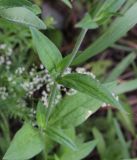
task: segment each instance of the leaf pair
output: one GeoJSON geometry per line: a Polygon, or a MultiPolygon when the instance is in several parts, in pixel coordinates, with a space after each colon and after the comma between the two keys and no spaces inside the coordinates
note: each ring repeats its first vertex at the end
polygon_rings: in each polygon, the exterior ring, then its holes
{"type": "MultiPolygon", "coordinates": [[[[68,87],[73,88],[88,95],[108,104],[110,104],[114,106],[116,106],[122,110],[122,108],[118,101],[115,100],[115,99],[109,91],[104,87],[96,80],[89,76],[80,74],[72,74],[65,76],[58,81],[68,87]]],[[[60,63],[61,61],[62,63],[62,57],[60,52],[54,44],[45,36],[37,30],[33,28],[31,28],[31,31],[33,38],[34,43],[39,55],[40,59],[44,65],[49,71],[53,76],[55,76],[59,74],[58,71],[58,67],[60,63]]]]}

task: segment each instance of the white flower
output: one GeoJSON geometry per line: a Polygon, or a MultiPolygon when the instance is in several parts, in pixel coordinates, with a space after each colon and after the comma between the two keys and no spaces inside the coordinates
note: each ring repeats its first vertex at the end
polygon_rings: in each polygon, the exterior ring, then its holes
{"type": "Polygon", "coordinates": [[[24,67],[20,67],[16,69],[15,72],[15,73],[20,75],[23,74],[24,70],[25,72],[25,68],[24,67]]]}
{"type": "Polygon", "coordinates": [[[63,75],[66,75],[71,73],[72,71],[72,69],[70,67],[66,69],[63,75]]]}
{"type": "Polygon", "coordinates": [[[42,94],[42,98],[41,98],[43,103],[44,103],[45,106],[48,107],[48,95],[45,90],[44,92],[43,90],[42,94]]]}
{"type": "Polygon", "coordinates": [[[4,56],[0,56],[0,65],[4,64],[5,63],[5,59],[4,56]]]}
{"type": "Polygon", "coordinates": [[[44,65],[42,64],[40,64],[40,69],[44,69],[44,65]]]}
{"type": "Polygon", "coordinates": [[[1,44],[0,47],[0,49],[6,49],[7,45],[6,47],[6,44],[1,44]]]}
{"type": "Polygon", "coordinates": [[[6,87],[0,87],[0,99],[4,100],[7,99],[7,98],[9,95],[7,91],[6,92],[6,87]]]}

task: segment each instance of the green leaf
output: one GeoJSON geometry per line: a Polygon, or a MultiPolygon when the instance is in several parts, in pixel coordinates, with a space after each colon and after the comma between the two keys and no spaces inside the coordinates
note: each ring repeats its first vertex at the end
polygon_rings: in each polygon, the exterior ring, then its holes
{"type": "Polygon", "coordinates": [[[75,151],[69,150],[62,155],[60,159],[63,160],[80,160],[84,158],[90,154],[94,149],[96,147],[97,141],[93,140],[95,141],[91,141],[86,143],[80,144],[77,150],[75,151]]]}
{"type": "Polygon", "coordinates": [[[56,155],[54,155],[55,160],[60,160],[58,156],[56,155]]]}
{"type": "Polygon", "coordinates": [[[123,159],[126,160],[137,160],[137,158],[132,158],[134,159],[123,159]]]}
{"type": "Polygon", "coordinates": [[[47,68],[49,72],[57,72],[57,68],[58,62],[59,64],[62,59],[62,56],[59,50],[58,49],[49,39],[36,29],[35,28],[31,28],[31,31],[33,39],[34,45],[36,48],[41,61],[46,68],[47,68]]]}
{"type": "Polygon", "coordinates": [[[11,7],[13,8],[1,9],[0,10],[0,15],[1,17],[11,21],[14,22],[22,24],[31,27],[29,26],[34,27],[35,27],[39,29],[46,29],[46,27],[44,23],[32,12],[26,8],[22,7],[11,7]]]}
{"type": "MultiPolygon", "coordinates": [[[[103,15],[108,14],[109,18],[110,17],[118,11],[125,2],[127,0],[116,0],[118,1],[112,0],[106,0],[102,5],[101,7],[100,5],[98,12],[96,13],[96,17],[97,19],[101,19],[101,16],[103,19],[103,15]]],[[[104,18],[108,19],[105,17],[104,17],[104,18]]]]}
{"type": "Polygon", "coordinates": [[[30,124],[25,124],[16,134],[14,138],[11,143],[11,144],[6,153],[3,159],[6,160],[25,160],[29,159],[33,157],[39,153],[43,150],[43,143],[41,139],[38,131],[33,128],[30,124]]]}
{"type": "Polygon", "coordinates": [[[70,88],[73,88],[94,98],[99,100],[108,104],[110,104],[114,106],[119,108],[122,112],[123,109],[119,102],[111,95],[113,94],[109,92],[107,88],[102,85],[96,80],[94,79],[90,76],[82,74],[72,73],[74,74],[69,74],[65,76],[60,79],[59,80],[60,83],[70,88]]]}
{"type": "Polygon", "coordinates": [[[100,132],[97,128],[93,128],[92,130],[94,137],[99,143],[98,142],[97,147],[98,151],[102,158],[103,158],[106,150],[106,144],[102,134],[100,132]]]}
{"type": "Polygon", "coordinates": [[[53,140],[59,143],[60,144],[70,148],[73,150],[76,150],[77,148],[77,147],[73,141],[65,134],[61,128],[58,128],[54,126],[55,127],[48,127],[46,131],[46,134],[53,140]]]}
{"type": "Polygon", "coordinates": [[[128,146],[126,142],[123,134],[119,125],[118,121],[115,119],[114,120],[114,124],[116,131],[117,135],[122,146],[122,150],[123,154],[124,157],[122,158],[130,158],[129,151],[128,150],[128,146]]]}
{"type": "Polygon", "coordinates": [[[100,53],[113,44],[122,37],[133,27],[134,27],[137,22],[137,15],[136,17],[137,11],[137,1],[124,15],[116,19],[102,36],[100,37],[91,45],[81,54],[75,59],[73,65],[76,65],[82,63],[88,59],[100,53]]]}
{"type": "Polygon", "coordinates": [[[122,104],[125,109],[128,113],[129,114],[125,114],[121,112],[117,112],[117,116],[120,121],[124,127],[125,128],[133,134],[131,135],[134,135],[135,137],[136,133],[134,123],[134,117],[132,108],[129,104],[128,106],[128,100],[123,104],[122,104]]]}
{"type": "Polygon", "coordinates": [[[98,26],[96,22],[91,18],[90,14],[87,13],[82,20],[78,23],[76,25],[77,28],[90,29],[94,29],[98,28],[98,26]]]}
{"type": "Polygon", "coordinates": [[[123,62],[121,62],[113,69],[109,75],[108,79],[107,77],[107,82],[116,80],[127,68],[135,59],[136,58],[136,54],[134,53],[132,53],[130,54],[121,61],[123,62]]]}
{"type": "Polygon", "coordinates": [[[133,91],[137,89],[137,79],[133,79],[135,80],[130,80],[126,82],[124,82],[120,84],[114,88],[114,93],[119,94],[125,93],[128,92],[133,91]]]}
{"type": "Polygon", "coordinates": [[[63,2],[69,7],[72,8],[72,5],[69,0],[60,0],[63,2]]]}
{"type": "Polygon", "coordinates": [[[25,7],[30,10],[36,14],[42,13],[41,12],[40,8],[36,5],[33,5],[30,1],[26,0],[11,0],[13,1],[9,0],[0,0],[0,9],[3,9],[15,7],[25,7]]]}
{"type": "Polygon", "coordinates": [[[98,110],[102,104],[103,103],[95,99],[94,98],[82,93],[78,92],[77,94],[71,96],[67,96],[56,106],[49,122],[50,125],[58,125],[63,127],[64,128],[75,127],[79,125],[88,119],[89,117],[90,116],[98,110]]]}
{"type": "MultiPolygon", "coordinates": [[[[78,92],[74,95],[68,96],[68,95],[63,98],[57,105],[54,110],[52,115],[51,116],[49,123],[50,127],[52,125],[57,126],[61,126],[62,128],[66,128],[75,127],[79,125],[85,121],[100,108],[103,103],[100,101],[90,96],[83,93],[78,92]]],[[[113,82],[103,85],[106,87],[110,90],[112,90],[112,88],[115,88],[116,84],[117,83],[113,82]]]]}
{"type": "Polygon", "coordinates": [[[38,125],[40,128],[45,129],[46,127],[46,107],[42,104],[44,103],[39,102],[37,106],[36,118],[37,120],[38,125]]]}

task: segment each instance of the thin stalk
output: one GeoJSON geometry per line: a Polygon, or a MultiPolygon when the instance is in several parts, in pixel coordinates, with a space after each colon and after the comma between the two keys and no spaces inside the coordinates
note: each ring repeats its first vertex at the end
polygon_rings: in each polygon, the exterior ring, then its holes
{"type": "Polygon", "coordinates": [[[56,95],[57,89],[57,84],[55,81],[52,89],[51,92],[49,99],[49,102],[46,116],[46,124],[47,124],[52,111],[52,107],[53,107],[56,95]]]}
{"type": "MultiPolygon", "coordinates": [[[[70,57],[65,66],[61,72],[58,78],[63,74],[67,67],[68,68],[70,66],[76,56],[77,53],[79,49],[84,38],[86,33],[87,33],[87,29],[82,29],[82,30],[78,38],[75,46],[72,52],[70,57]]],[[[55,99],[57,90],[57,84],[55,81],[49,98],[49,102],[47,111],[46,120],[46,124],[47,124],[51,114],[55,99]]]]}
{"type": "Polygon", "coordinates": [[[74,59],[75,58],[80,47],[86,34],[88,30],[89,29],[82,29],[82,30],[78,38],[75,46],[72,52],[70,57],[67,62],[60,74],[61,76],[67,68],[71,65],[74,59]]]}

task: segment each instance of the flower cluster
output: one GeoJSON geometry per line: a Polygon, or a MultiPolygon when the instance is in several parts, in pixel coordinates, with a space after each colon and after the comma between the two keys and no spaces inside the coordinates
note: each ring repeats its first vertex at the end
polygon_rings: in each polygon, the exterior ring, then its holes
{"type": "Polygon", "coordinates": [[[7,98],[9,95],[7,91],[6,87],[0,87],[0,99],[4,100],[7,99],[7,98]]]}
{"type": "Polygon", "coordinates": [[[1,44],[0,47],[0,51],[5,53],[3,54],[5,55],[1,55],[0,58],[0,66],[4,65],[5,66],[7,70],[9,70],[12,63],[11,58],[11,56],[13,52],[12,48],[7,46],[6,44],[1,44]]]}

